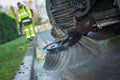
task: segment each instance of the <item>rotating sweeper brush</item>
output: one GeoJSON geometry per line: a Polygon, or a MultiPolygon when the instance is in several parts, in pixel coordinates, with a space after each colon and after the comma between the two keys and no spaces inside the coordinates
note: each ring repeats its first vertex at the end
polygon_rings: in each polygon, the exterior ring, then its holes
{"type": "MultiPolygon", "coordinates": [[[[82,35],[78,33],[73,33],[75,34],[71,36],[64,40],[59,41],[51,44],[45,47],[44,50],[45,50],[47,54],[45,58],[44,68],[47,70],[51,71],[52,69],[52,71],[55,70],[61,70],[68,69],[76,67],[80,65],[82,65],[88,62],[93,59],[96,55],[97,54],[95,54],[87,48],[85,47],[88,46],[86,42],[85,45],[86,43],[86,46],[82,45],[85,43],[81,43],[80,40],[82,40],[85,38],[80,36],[82,35]],[[80,39],[81,38],[83,39],[80,39]]],[[[89,42],[91,43],[90,40],[89,42]]]]}

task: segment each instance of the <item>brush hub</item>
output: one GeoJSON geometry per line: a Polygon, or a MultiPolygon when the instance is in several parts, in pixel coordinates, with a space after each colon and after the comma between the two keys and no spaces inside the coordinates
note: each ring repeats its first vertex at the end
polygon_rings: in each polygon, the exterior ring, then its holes
{"type": "Polygon", "coordinates": [[[63,47],[64,44],[59,43],[55,42],[57,43],[52,43],[48,45],[44,48],[45,51],[54,53],[55,52],[60,51],[60,48],[61,50],[64,46],[63,47]]]}
{"type": "Polygon", "coordinates": [[[59,47],[59,44],[55,43],[54,43],[50,45],[45,49],[54,49],[59,47]]]}

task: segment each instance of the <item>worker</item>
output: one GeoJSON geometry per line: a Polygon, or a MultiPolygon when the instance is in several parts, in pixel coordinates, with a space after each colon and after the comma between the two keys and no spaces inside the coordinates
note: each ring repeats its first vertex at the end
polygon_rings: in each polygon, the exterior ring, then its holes
{"type": "Polygon", "coordinates": [[[32,13],[29,7],[25,6],[19,2],[18,1],[17,5],[19,9],[18,10],[18,20],[20,24],[22,21],[22,25],[23,24],[25,28],[24,27],[25,31],[25,32],[27,40],[28,41],[34,40],[33,39],[35,35],[32,23],[32,13]]]}

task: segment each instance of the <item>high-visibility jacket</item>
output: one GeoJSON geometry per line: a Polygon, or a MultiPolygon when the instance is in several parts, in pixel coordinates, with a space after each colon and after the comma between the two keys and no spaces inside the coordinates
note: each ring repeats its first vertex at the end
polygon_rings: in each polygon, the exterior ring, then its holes
{"type": "Polygon", "coordinates": [[[20,22],[25,19],[28,18],[32,18],[32,14],[29,7],[22,5],[22,8],[20,9],[18,9],[18,21],[20,22]]]}

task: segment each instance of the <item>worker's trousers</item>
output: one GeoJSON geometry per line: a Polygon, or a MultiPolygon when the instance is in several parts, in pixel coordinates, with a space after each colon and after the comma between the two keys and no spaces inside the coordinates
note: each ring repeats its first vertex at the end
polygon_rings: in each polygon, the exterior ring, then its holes
{"type": "Polygon", "coordinates": [[[35,36],[35,34],[32,23],[31,24],[25,25],[25,31],[27,39],[31,38],[35,36]]]}

